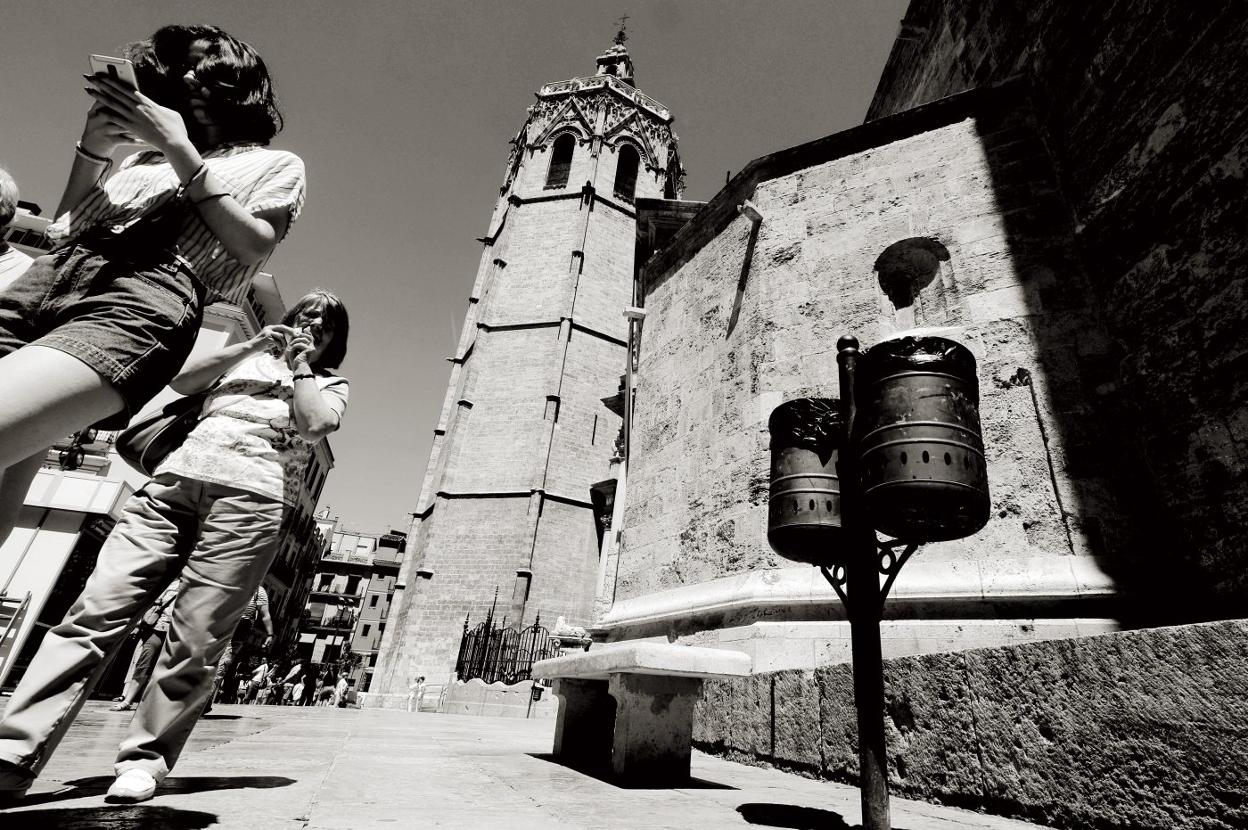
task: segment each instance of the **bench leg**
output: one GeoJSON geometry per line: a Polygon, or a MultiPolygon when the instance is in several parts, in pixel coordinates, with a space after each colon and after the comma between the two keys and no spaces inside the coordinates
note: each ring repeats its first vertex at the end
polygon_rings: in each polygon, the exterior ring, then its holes
{"type": "Polygon", "coordinates": [[[606,768],[609,764],[612,742],[612,730],[615,717],[615,704],[608,692],[608,680],[554,679],[552,691],[560,700],[555,731],[553,756],[574,766],[606,768]]]}
{"type": "Polygon", "coordinates": [[[701,678],[628,674],[611,674],[609,692],[616,702],[612,764],[615,774],[627,783],[662,786],[676,786],[688,781],[690,772],[693,709],[701,694],[702,682],[701,678]]]}

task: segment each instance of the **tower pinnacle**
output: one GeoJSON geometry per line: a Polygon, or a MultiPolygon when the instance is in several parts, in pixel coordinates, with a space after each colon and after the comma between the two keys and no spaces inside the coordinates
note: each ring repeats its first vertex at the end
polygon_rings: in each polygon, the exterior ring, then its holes
{"type": "Polygon", "coordinates": [[[613,41],[614,44],[622,46],[627,39],[626,26],[629,15],[625,14],[621,16],[619,23],[619,29],[613,41]]]}
{"type": "Polygon", "coordinates": [[[626,26],[629,15],[623,15],[619,20],[619,27],[612,44],[605,53],[597,58],[597,75],[613,75],[631,86],[634,85],[634,68],[625,43],[628,38],[626,26]]]}

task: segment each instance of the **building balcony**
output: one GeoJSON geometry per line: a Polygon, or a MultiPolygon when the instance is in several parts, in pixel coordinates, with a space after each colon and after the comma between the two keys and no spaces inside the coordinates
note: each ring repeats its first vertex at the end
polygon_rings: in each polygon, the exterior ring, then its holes
{"type": "Polygon", "coordinates": [[[355,592],[349,592],[342,586],[337,586],[319,587],[314,585],[311,590],[311,594],[338,598],[341,599],[359,601],[362,597],[361,588],[357,588],[355,592]]]}
{"type": "Polygon", "coordinates": [[[328,617],[314,616],[306,612],[300,618],[300,630],[307,632],[320,630],[324,631],[344,633],[353,631],[357,621],[357,615],[347,612],[340,612],[328,617]]]}

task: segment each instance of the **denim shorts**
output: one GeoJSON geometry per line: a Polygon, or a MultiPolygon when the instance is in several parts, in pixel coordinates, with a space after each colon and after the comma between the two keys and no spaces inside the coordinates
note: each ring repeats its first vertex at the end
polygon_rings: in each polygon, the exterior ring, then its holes
{"type": "Polygon", "coordinates": [[[205,289],[185,262],[170,251],[162,251],[139,263],[113,252],[119,247],[76,242],[34,260],[29,269],[0,293],[0,358],[28,344],[53,348],[78,358],[107,380],[123,396],[125,408],[95,425],[103,429],[122,429],[178,372],[190,353],[202,322],[205,289]]]}

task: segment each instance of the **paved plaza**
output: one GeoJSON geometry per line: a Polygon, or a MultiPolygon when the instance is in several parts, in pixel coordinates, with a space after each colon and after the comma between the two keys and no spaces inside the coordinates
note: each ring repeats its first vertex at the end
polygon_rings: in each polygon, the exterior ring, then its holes
{"type": "MultiPolygon", "coordinates": [[[[858,825],[858,791],[850,787],[737,764],[695,752],[693,763],[694,782],[675,790],[625,789],[549,760],[554,721],[324,708],[219,706],[198,726],[177,769],[151,802],[134,806],[106,805],[103,794],[111,781],[111,759],[130,715],[110,712],[105,703],[93,702],[86,707],[42,777],[20,808],[0,813],[0,827],[125,830],[198,830],[202,828],[244,828],[248,830],[402,828],[577,830],[584,828],[720,828],[725,827],[846,828],[858,825]]],[[[896,830],[952,830],[956,828],[1023,830],[1037,826],[951,808],[893,799],[893,819],[896,830]]]]}

